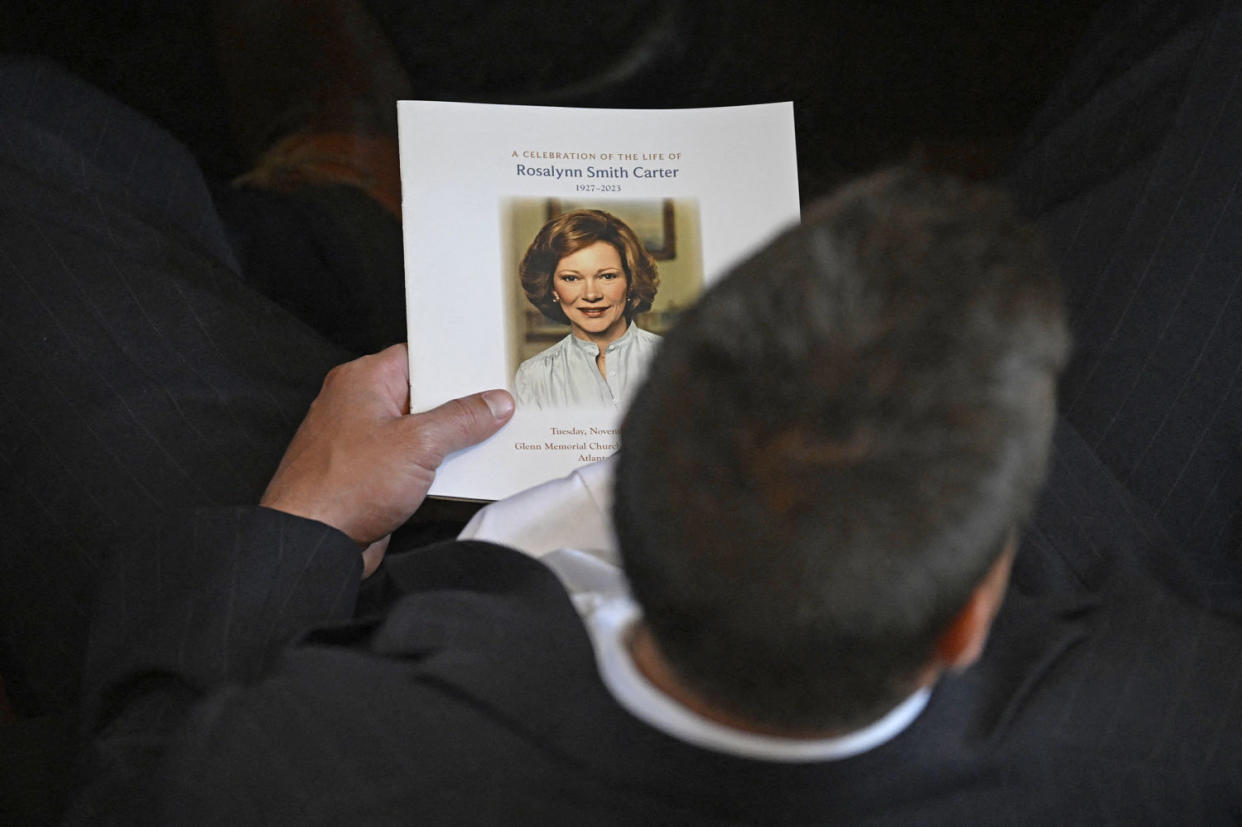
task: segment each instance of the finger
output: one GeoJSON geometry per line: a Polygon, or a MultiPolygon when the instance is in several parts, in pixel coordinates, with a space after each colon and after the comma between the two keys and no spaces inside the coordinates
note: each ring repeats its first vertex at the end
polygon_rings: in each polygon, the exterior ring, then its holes
{"type": "Polygon", "coordinates": [[[416,439],[420,465],[432,469],[438,467],[446,455],[484,441],[508,422],[514,411],[514,398],[505,390],[491,390],[450,401],[429,411],[408,417],[403,424],[407,434],[416,439]]]}
{"type": "Polygon", "coordinates": [[[364,568],[362,577],[364,579],[370,576],[378,567],[382,561],[385,554],[391,538],[391,533],[376,541],[365,548],[362,552],[362,556],[364,568]]]}

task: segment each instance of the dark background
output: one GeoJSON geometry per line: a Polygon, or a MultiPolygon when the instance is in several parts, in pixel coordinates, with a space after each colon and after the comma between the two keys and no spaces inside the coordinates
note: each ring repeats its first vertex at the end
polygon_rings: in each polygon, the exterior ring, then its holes
{"type": "MultiPolygon", "coordinates": [[[[637,107],[705,106],[795,100],[803,197],[809,199],[850,174],[915,154],[927,164],[982,178],[998,170],[1023,127],[1067,63],[1100,0],[1046,0],[1036,2],[877,0],[873,2],[760,2],[665,0],[606,3],[582,1],[505,3],[476,0],[366,0],[401,54],[420,98],[500,102],[637,107]]],[[[12,0],[4,17],[0,50],[48,55],[164,124],[198,155],[210,177],[228,177],[243,170],[229,143],[223,93],[214,64],[208,3],[147,0],[12,0]]]]}

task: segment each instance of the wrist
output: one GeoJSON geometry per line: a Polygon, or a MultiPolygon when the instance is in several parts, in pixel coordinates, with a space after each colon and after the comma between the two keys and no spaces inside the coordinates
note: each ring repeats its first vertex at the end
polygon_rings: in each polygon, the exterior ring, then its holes
{"type": "Polygon", "coordinates": [[[365,548],[368,544],[357,537],[350,531],[348,522],[342,515],[335,513],[331,507],[321,503],[278,494],[265,493],[258,503],[260,507],[323,524],[339,532],[347,537],[360,548],[365,548]]]}

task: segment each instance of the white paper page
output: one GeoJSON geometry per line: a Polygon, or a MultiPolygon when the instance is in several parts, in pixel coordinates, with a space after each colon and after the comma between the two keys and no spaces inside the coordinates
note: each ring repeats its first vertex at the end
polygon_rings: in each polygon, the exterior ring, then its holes
{"type": "MultiPolygon", "coordinates": [[[[492,388],[512,388],[517,363],[570,331],[556,328],[528,305],[518,283],[518,265],[536,230],[560,209],[591,208],[612,212],[632,226],[658,261],[661,283],[652,312],[634,323],[660,330],[670,327],[693,293],[725,273],[730,265],[800,218],[791,103],[695,110],[605,110],[400,101],[399,119],[412,410],[425,410],[453,398],[492,388]]],[[[622,408],[605,406],[537,410],[521,404],[512,421],[487,443],[449,457],[438,473],[431,495],[496,500],[606,456],[615,451],[622,408]]]]}

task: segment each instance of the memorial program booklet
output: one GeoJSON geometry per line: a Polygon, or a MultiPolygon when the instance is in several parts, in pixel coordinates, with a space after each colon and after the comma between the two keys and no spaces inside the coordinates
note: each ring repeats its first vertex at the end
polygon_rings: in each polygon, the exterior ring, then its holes
{"type": "Polygon", "coordinates": [[[660,340],[709,283],[800,217],[792,103],[682,110],[612,110],[404,101],[398,105],[412,411],[425,410],[457,397],[500,386],[515,391],[519,403],[512,421],[485,443],[450,456],[438,470],[432,496],[494,501],[613,454],[624,409],[660,340]]]}

